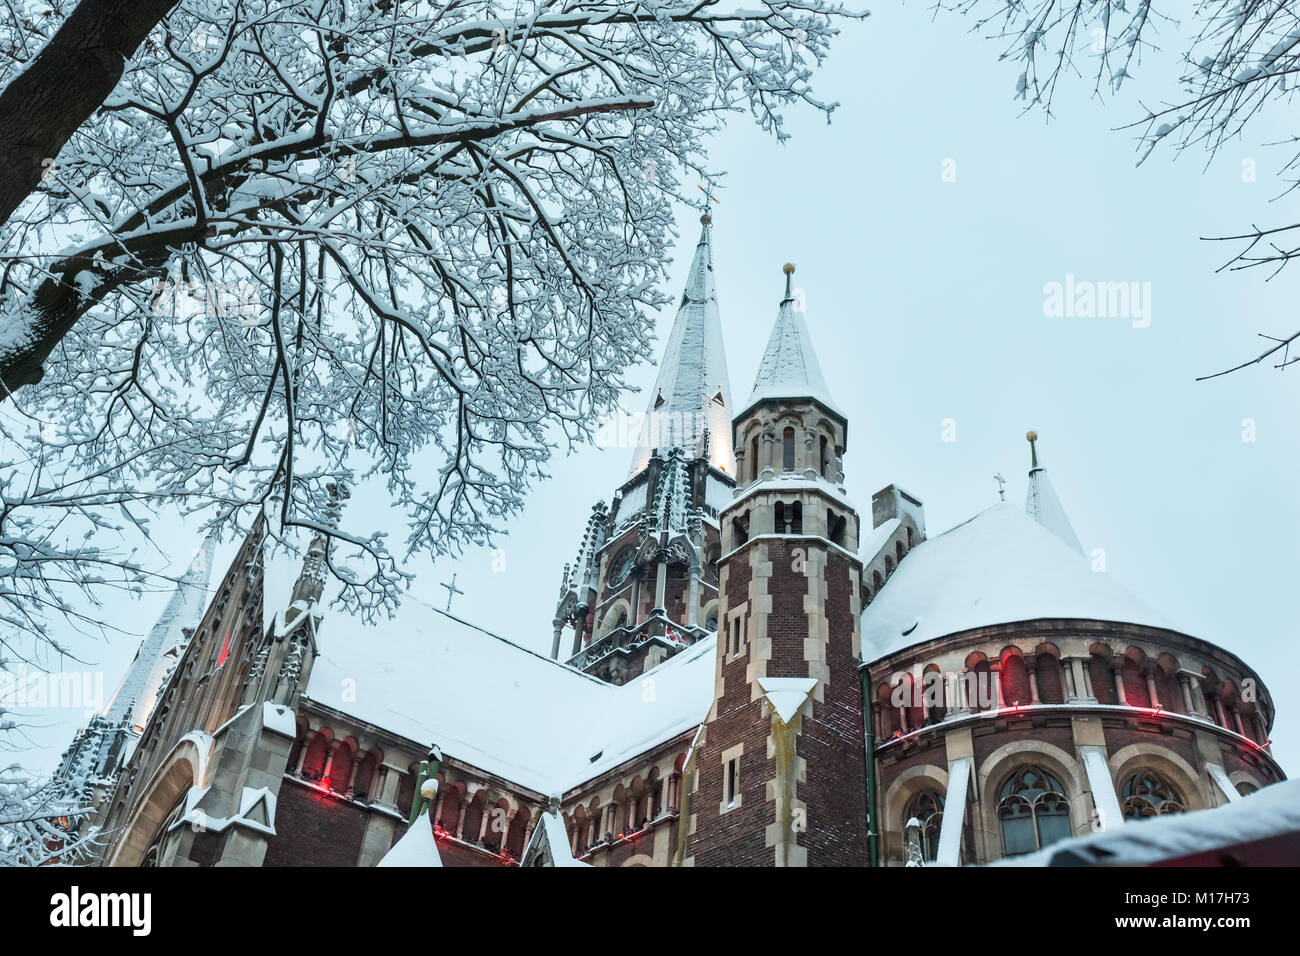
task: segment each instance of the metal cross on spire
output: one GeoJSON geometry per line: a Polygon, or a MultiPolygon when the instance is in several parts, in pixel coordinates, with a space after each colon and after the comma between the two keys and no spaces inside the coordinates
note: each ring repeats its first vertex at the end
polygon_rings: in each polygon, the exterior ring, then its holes
{"type": "Polygon", "coordinates": [[[710,182],[707,186],[704,184],[698,184],[697,188],[701,190],[704,194],[706,199],[706,210],[705,215],[708,215],[707,208],[710,203],[716,205],[720,204],[720,200],[714,196],[714,185],[710,182]]]}
{"type": "Polygon", "coordinates": [[[448,600],[446,610],[450,614],[453,597],[465,593],[456,587],[456,573],[454,573],[450,583],[445,582],[440,585],[448,590],[448,600]]]}
{"type": "Polygon", "coordinates": [[[1005,483],[1005,479],[999,472],[992,477],[998,482],[999,488],[998,488],[1001,501],[1005,501],[1005,494],[1004,489],[1005,483]]]}

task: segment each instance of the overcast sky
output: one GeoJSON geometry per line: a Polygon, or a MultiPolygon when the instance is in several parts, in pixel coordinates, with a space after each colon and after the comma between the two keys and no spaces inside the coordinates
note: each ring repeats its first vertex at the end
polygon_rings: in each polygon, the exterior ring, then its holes
{"type": "MultiPolygon", "coordinates": [[[[1148,63],[1122,98],[1099,103],[1081,81],[1066,90],[1050,125],[1013,98],[1019,67],[995,62],[1002,45],[973,36],[963,18],[932,18],[926,4],[881,3],[868,21],[848,25],[817,85],[821,97],[842,103],[831,126],[807,111],[789,116],[794,140],[782,147],[739,117],[711,149],[715,165],[728,173],[715,214],[715,268],[734,395],[746,397],[783,288],[782,262],[796,262],[795,286],[805,290],[808,322],[832,395],[850,419],[846,467],[849,495],[867,512],[872,492],[894,481],[924,501],[931,537],[997,502],[996,472],[1007,476],[1009,500],[1024,505],[1028,428],[1038,430],[1040,453],[1085,551],[1103,548],[1109,573],[1184,630],[1238,653],[1266,681],[1278,705],[1274,753],[1288,771],[1300,767],[1300,702],[1289,685],[1296,662],[1293,622],[1300,375],[1256,368],[1203,384],[1193,379],[1253,356],[1258,334],[1295,331],[1295,276],[1216,272],[1231,248],[1197,238],[1294,221],[1295,202],[1282,198],[1272,174],[1287,155],[1257,144],[1284,138],[1279,116],[1264,116],[1244,143],[1207,164],[1204,154],[1159,152],[1139,168],[1132,133],[1113,129],[1140,116],[1136,95],[1174,95],[1173,73],[1148,63]],[[1150,283],[1149,325],[1124,318],[1046,317],[1044,286],[1076,280],[1150,283]],[[1258,160],[1259,182],[1242,182],[1242,160],[1258,160]],[[957,440],[943,441],[949,418],[957,440]],[[1249,418],[1255,440],[1242,439],[1249,418]]],[[[456,614],[547,653],[562,565],[573,558],[592,502],[610,495],[627,473],[630,449],[590,449],[558,462],[504,542],[506,571],[494,572],[488,551],[419,567],[419,590],[440,607],[446,602],[441,583],[457,572],[456,614]]],[[[26,762],[49,768],[81,720],[80,712],[45,711],[26,762]]],[[[139,643],[134,637],[84,650],[103,668],[110,693],[139,643]]],[[[106,609],[129,629],[145,632],[167,598],[160,594],[106,609]]],[[[698,232],[697,211],[684,210],[669,294],[678,296],[698,232]]],[[[184,565],[197,541],[177,525],[159,529],[158,543],[184,565]]],[[[633,384],[649,388],[656,370],[646,365],[630,375],[633,384]]],[[[663,312],[658,333],[666,335],[673,313],[663,312]]]]}

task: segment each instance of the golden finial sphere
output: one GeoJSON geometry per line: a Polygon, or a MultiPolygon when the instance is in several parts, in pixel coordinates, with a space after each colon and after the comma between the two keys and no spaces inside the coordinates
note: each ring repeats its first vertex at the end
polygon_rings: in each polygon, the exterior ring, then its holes
{"type": "Polygon", "coordinates": [[[786,263],[783,267],[783,272],[787,275],[793,274],[795,272],[795,268],[794,264],[790,263],[786,263]]]}
{"type": "Polygon", "coordinates": [[[712,218],[710,214],[704,213],[700,218],[700,222],[704,225],[708,225],[712,223],[712,218]]]}
{"type": "Polygon", "coordinates": [[[1026,437],[1027,441],[1032,442],[1036,441],[1038,437],[1037,432],[1032,430],[1026,433],[1026,437]]]}

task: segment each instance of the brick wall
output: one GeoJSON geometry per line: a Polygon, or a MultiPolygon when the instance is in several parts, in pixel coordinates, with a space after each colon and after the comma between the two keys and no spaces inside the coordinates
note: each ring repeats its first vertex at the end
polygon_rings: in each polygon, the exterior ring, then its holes
{"type": "Polygon", "coordinates": [[[359,857],[368,812],[355,805],[320,793],[314,789],[286,779],[280,789],[277,805],[275,824],[277,835],[271,839],[264,866],[355,866],[359,857]]]}
{"type": "MultiPolygon", "coordinates": [[[[854,564],[840,553],[830,554],[810,540],[765,540],[771,573],[764,582],[771,609],[765,624],[772,651],[765,674],[775,677],[810,677],[805,645],[810,629],[805,603],[811,586],[807,571],[824,567],[827,598],[824,610],[829,630],[826,657],[830,672],[795,744],[797,756],[806,762],[806,779],[796,784],[796,796],[807,808],[806,827],[794,834],[794,843],[808,851],[808,865],[864,865],[867,861],[865,806],[865,757],[862,738],[861,695],[853,646],[855,627],[851,599],[858,578],[854,564]],[[805,569],[795,570],[793,548],[804,549],[805,569]]],[[[776,851],[767,845],[767,827],[775,821],[776,805],[768,800],[767,783],[776,777],[776,761],[767,754],[772,717],[764,715],[762,701],[754,700],[747,675],[758,634],[750,616],[744,653],[734,660],[725,641],[719,645],[723,690],[696,760],[697,785],[689,810],[695,817],[695,832],[688,854],[697,866],[774,865],[776,851]],[[740,762],[740,805],[725,811],[720,806],[724,789],[723,752],[744,744],[740,762]]],[[[748,605],[755,546],[729,559],[722,605],[729,612],[748,605]]]]}
{"type": "Polygon", "coordinates": [[[850,611],[850,598],[857,579],[847,557],[833,551],[826,558],[825,577],[827,584],[826,614],[829,626],[827,659],[832,675],[823,687],[823,701],[813,704],[813,720],[805,718],[797,746],[798,753],[807,761],[807,782],[798,784],[799,796],[807,803],[807,831],[800,835],[799,844],[808,848],[809,866],[863,866],[869,864],[866,819],[866,774],[862,719],[862,695],[852,643],[855,622],[850,611]]]}
{"type": "MultiPolygon", "coordinates": [[[[766,781],[775,776],[775,762],[765,756],[770,720],[762,716],[760,703],[751,701],[745,670],[753,653],[754,625],[750,616],[743,654],[733,660],[725,642],[718,643],[724,690],[696,757],[697,790],[690,794],[688,812],[695,817],[695,832],[689,839],[686,856],[693,856],[695,866],[741,866],[772,865],[775,852],[765,846],[765,827],[775,819],[772,805],[766,802],[766,781]],[[721,814],[724,769],[720,754],[738,743],[745,745],[740,760],[739,788],[740,806],[721,814]]],[[[749,588],[752,577],[751,559],[754,552],[752,547],[729,558],[721,606],[728,611],[744,608],[749,613],[749,588]]]]}

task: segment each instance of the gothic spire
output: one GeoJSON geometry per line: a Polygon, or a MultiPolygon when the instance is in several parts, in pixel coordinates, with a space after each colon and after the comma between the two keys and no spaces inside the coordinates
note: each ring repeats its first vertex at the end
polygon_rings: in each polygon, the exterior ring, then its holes
{"type": "Polygon", "coordinates": [[[713,270],[710,215],[701,216],[702,228],[676,318],[668,338],[655,386],[650,394],[646,417],[628,474],[636,474],[648,465],[653,451],[681,447],[691,456],[707,454],[711,465],[730,474],[735,473],[731,431],[731,396],[713,270]]]}
{"type": "Polygon", "coordinates": [[[197,623],[204,611],[216,541],[215,532],[208,536],[195,552],[185,573],[178,582],[165,608],[142,643],[126,674],[104,711],[105,718],[113,725],[125,724],[141,731],[154,708],[169,662],[162,656],[183,638],[182,629],[197,623]]]}
{"type": "Polygon", "coordinates": [[[1068,546],[1083,555],[1083,550],[1073,530],[1070,522],[1053,488],[1044,468],[1039,464],[1036,447],[1037,433],[1032,430],[1025,435],[1031,446],[1031,468],[1028,474],[1029,479],[1025,513],[1055,535],[1068,546]]]}
{"type": "Polygon", "coordinates": [[[814,398],[832,410],[836,410],[823,377],[805,320],[801,301],[792,291],[792,278],[795,266],[788,263],[783,268],[786,279],[785,293],[781,301],[778,314],[760,364],[748,405],[770,398],[814,398]]]}

